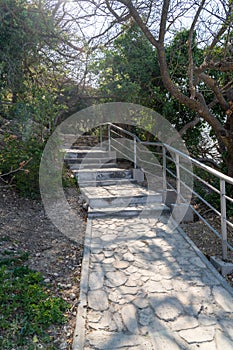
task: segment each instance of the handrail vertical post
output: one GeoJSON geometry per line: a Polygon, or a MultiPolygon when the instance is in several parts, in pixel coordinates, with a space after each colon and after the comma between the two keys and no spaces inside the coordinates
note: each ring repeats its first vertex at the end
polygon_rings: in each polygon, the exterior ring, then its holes
{"type": "Polygon", "coordinates": [[[167,189],[166,171],[167,166],[166,161],[166,150],[165,146],[162,146],[162,150],[163,162],[163,192],[165,196],[165,193],[167,189]]]}
{"type": "Polygon", "coordinates": [[[175,155],[176,163],[176,181],[177,197],[177,203],[180,204],[181,202],[181,189],[180,168],[180,158],[178,154],[175,155]]]}
{"type": "Polygon", "coordinates": [[[108,124],[108,149],[110,153],[111,149],[111,128],[110,130],[111,126],[112,125],[108,124]]]}
{"type": "Polygon", "coordinates": [[[223,260],[227,260],[227,224],[226,219],[227,221],[226,208],[226,199],[225,194],[226,196],[225,184],[225,180],[221,179],[220,180],[220,192],[221,210],[221,224],[222,242],[222,256],[223,260]]]}
{"type": "Polygon", "coordinates": [[[136,170],[137,166],[137,141],[135,136],[133,141],[134,143],[134,167],[136,170]]]}
{"type": "Polygon", "coordinates": [[[103,140],[103,126],[102,123],[99,127],[99,139],[100,145],[102,148],[103,140]]]}

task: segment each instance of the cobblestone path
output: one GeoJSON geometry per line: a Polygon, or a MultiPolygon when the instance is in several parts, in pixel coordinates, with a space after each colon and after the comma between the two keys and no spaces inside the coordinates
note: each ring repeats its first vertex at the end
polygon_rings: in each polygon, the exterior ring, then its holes
{"type": "Polygon", "coordinates": [[[180,349],[201,350],[233,350],[233,293],[224,283],[222,278],[180,229],[168,227],[165,216],[157,220],[149,217],[123,218],[103,218],[89,219],[86,238],[82,275],[80,301],[73,350],[112,350],[116,349],[149,350],[176,350],[180,349]]]}

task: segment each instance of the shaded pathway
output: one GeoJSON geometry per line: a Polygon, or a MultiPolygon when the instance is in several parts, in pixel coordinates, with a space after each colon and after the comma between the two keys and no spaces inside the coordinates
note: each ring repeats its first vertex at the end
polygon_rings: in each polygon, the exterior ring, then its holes
{"type": "Polygon", "coordinates": [[[120,218],[112,217],[89,219],[86,237],[81,286],[81,291],[73,350],[112,350],[116,349],[151,350],[195,349],[206,350],[233,350],[233,295],[231,288],[226,286],[225,282],[204,257],[179,229],[171,229],[166,223],[166,217],[164,216],[157,220],[151,217],[120,218]]]}

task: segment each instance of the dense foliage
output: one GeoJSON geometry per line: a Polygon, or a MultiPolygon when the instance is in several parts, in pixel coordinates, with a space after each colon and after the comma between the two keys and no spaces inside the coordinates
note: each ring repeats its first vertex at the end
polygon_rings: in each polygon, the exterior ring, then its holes
{"type": "MultiPolygon", "coordinates": [[[[104,49],[101,53],[102,59],[96,58],[92,66],[94,72],[97,76],[100,90],[105,97],[102,101],[121,101],[138,103],[155,110],[168,119],[176,128],[179,132],[188,123],[194,120],[196,114],[172,97],[164,88],[159,67],[156,50],[152,46],[147,40],[142,32],[135,23],[130,23],[123,27],[124,31],[113,43],[111,50],[104,49]]],[[[185,45],[188,35],[188,30],[184,30],[178,33],[174,40],[167,45],[166,53],[177,84],[185,80],[184,67],[184,62],[187,61],[187,48],[185,45]]],[[[188,130],[184,138],[191,153],[196,156],[201,156],[197,146],[201,138],[201,134],[204,124],[199,124],[188,130]]],[[[202,50],[196,49],[196,55],[202,56],[202,50]]],[[[183,88],[186,89],[185,83],[183,88]]]]}
{"type": "Polygon", "coordinates": [[[0,327],[0,345],[1,349],[11,349],[17,346],[17,349],[36,349],[38,345],[42,343],[47,348],[52,350],[53,346],[45,345],[52,342],[46,331],[50,326],[64,323],[66,319],[64,313],[68,308],[68,304],[62,299],[54,296],[43,283],[43,277],[40,273],[30,270],[23,262],[28,259],[26,254],[15,253],[11,251],[6,251],[2,253],[5,257],[0,260],[0,302],[1,306],[0,327]]]}
{"type": "MultiPolygon", "coordinates": [[[[161,78],[164,87],[173,99],[195,115],[191,123],[186,124],[185,129],[191,128],[204,120],[217,141],[219,150],[226,167],[228,175],[233,176],[233,86],[232,37],[233,19],[232,21],[233,5],[232,0],[222,1],[199,1],[191,0],[183,1],[167,0],[157,1],[132,0],[100,1],[89,0],[86,15],[91,26],[102,17],[105,23],[97,29],[89,40],[93,47],[101,43],[110,50],[112,43],[122,32],[122,26],[133,23],[141,30],[147,41],[156,51],[161,78]],[[173,43],[170,50],[172,57],[167,55],[168,47],[173,43]],[[198,53],[201,48],[201,55],[198,53]]],[[[79,11],[83,4],[83,0],[80,4],[79,11]]]]}
{"type": "Polygon", "coordinates": [[[67,37],[67,33],[62,30],[52,12],[45,2],[41,2],[22,0],[0,0],[0,117],[0,168],[1,184],[9,184],[15,187],[21,195],[35,197],[39,195],[38,173],[41,155],[46,141],[68,109],[68,97],[64,99],[65,90],[71,85],[70,81],[67,77],[68,73],[65,56],[59,52],[67,37]]]}
{"type": "MultiPolygon", "coordinates": [[[[216,150],[221,156],[223,169],[230,174],[232,161],[232,112],[233,108],[232,83],[232,19],[230,15],[233,2],[227,1],[218,8],[214,5],[211,14],[207,5],[189,0],[189,6],[193,5],[192,12],[182,6],[182,2],[173,7],[173,1],[163,0],[159,4],[149,0],[151,10],[142,11],[144,0],[126,2],[119,0],[108,5],[104,0],[99,8],[94,1],[90,0],[84,17],[83,10],[78,10],[82,2],[77,2],[77,7],[71,8],[65,3],[46,0],[0,0],[0,178],[15,186],[23,194],[34,197],[38,191],[38,172],[41,153],[49,136],[63,118],[93,103],[111,101],[121,101],[132,102],[152,108],[167,118],[180,132],[193,156],[204,159],[211,154],[215,160],[216,150]],[[99,10],[102,12],[99,23],[105,19],[105,24],[94,31],[87,27],[98,18],[99,10]],[[209,144],[218,146],[212,148],[203,141],[203,130],[211,133],[207,138],[209,144]],[[179,20],[188,15],[193,20],[181,25],[179,20]],[[207,35],[212,24],[213,31],[207,35]],[[218,15],[219,10],[222,15],[221,19],[218,15]],[[92,81],[94,71],[96,77],[92,81]]],[[[148,126],[154,122],[148,119],[148,126]]]]}

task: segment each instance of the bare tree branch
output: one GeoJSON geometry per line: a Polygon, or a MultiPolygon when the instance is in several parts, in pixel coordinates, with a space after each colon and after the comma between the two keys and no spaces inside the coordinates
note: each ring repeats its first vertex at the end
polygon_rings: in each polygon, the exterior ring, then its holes
{"type": "Polygon", "coordinates": [[[182,136],[186,134],[188,130],[196,126],[200,121],[200,116],[196,116],[195,119],[186,124],[180,131],[179,129],[179,134],[182,136]]]}
{"type": "Polygon", "coordinates": [[[162,10],[161,20],[160,23],[159,40],[160,44],[163,43],[164,43],[164,41],[166,30],[166,26],[168,13],[170,2],[170,0],[164,0],[162,10]]]}
{"type": "Polygon", "coordinates": [[[21,162],[19,167],[15,169],[12,169],[6,173],[2,174],[0,174],[0,180],[6,184],[8,185],[10,184],[9,181],[4,179],[4,177],[7,177],[18,172],[22,171],[27,171],[27,169],[25,170],[25,166],[33,159],[31,158],[26,161],[21,162]]]}
{"type": "Polygon", "coordinates": [[[202,12],[204,5],[206,0],[202,0],[202,1],[196,13],[193,21],[189,31],[188,46],[188,59],[189,57],[188,72],[189,83],[190,97],[192,99],[194,99],[196,95],[196,88],[194,85],[194,71],[193,52],[193,47],[192,49],[193,44],[193,40],[194,30],[201,12],[202,12]]]}
{"type": "Polygon", "coordinates": [[[209,86],[212,91],[213,91],[215,95],[217,100],[220,104],[224,110],[227,110],[229,106],[223,95],[221,90],[218,86],[215,80],[206,74],[205,73],[201,73],[199,76],[205,83],[208,87],[209,86]]]}

